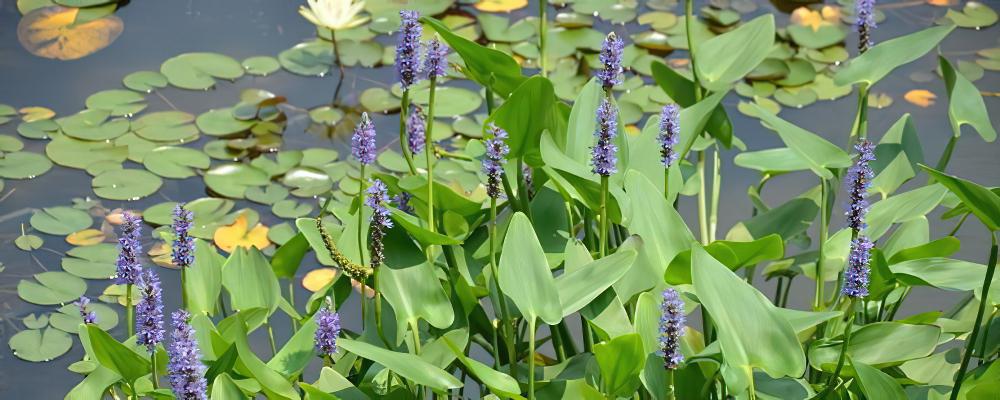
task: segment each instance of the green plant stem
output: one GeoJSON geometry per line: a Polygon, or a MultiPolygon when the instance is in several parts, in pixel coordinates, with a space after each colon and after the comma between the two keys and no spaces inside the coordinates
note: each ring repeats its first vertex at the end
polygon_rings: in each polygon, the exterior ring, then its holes
{"type": "Polygon", "coordinates": [[[154,390],[158,389],[159,381],[158,383],[157,364],[156,350],[155,347],[153,351],[150,355],[151,369],[151,382],[154,390]]]}
{"type": "Polygon", "coordinates": [[[849,140],[849,148],[852,147],[856,140],[863,140],[867,138],[867,118],[868,106],[869,88],[866,83],[862,83],[859,88],[858,95],[858,99],[856,117],[849,140]]]}
{"type": "Polygon", "coordinates": [[[695,59],[694,55],[695,51],[695,45],[692,32],[693,8],[693,0],[685,0],[685,31],[691,64],[692,78],[695,88],[696,101],[700,100],[700,85],[699,76],[696,68],[695,67],[695,59]]]}
{"type": "Polygon", "coordinates": [[[676,400],[675,385],[675,373],[673,369],[669,369],[667,372],[668,397],[668,400],[676,400]]]}
{"type": "Polygon", "coordinates": [[[783,290],[783,283],[784,285],[783,277],[779,276],[777,279],[776,288],[773,302],[775,305],[780,307],[780,301],[782,296],[783,290]]]}
{"type": "Polygon", "coordinates": [[[534,390],[535,386],[535,352],[536,348],[535,339],[536,334],[535,332],[536,324],[533,317],[528,323],[529,335],[529,340],[528,369],[528,376],[529,380],[528,391],[528,399],[531,400],[535,398],[534,390]]]}
{"type": "Polygon", "coordinates": [[[826,181],[822,179],[820,180],[821,188],[821,196],[820,207],[821,216],[818,249],[818,256],[815,267],[815,277],[816,281],[813,307],[816,312],[824,307],[824,296],[823,294],[825,285],[822,267],[825,243],[827,239],[828,223],[828,219],[826,210],[826,206],[829,193],[826,181]]]}
{"type": "MultiPolygon", "coordinates": [[[[935,169],[941,171],[945,171],[949,163],[958,140],[958,136],[952,135],[947,143],[945,148],[936,165],[935,169]]],[[[929,178],[929,182],[934,179],[929,178]]]]}
{"type": "Polygon", "coordinates": [[[332,102],[332,105],[336,105],[345,75],[345,70],[341,60],[341,57],[339,51],[339,47],[337,43],[335,31],[334,29],[330,29],[332,50],[335,58],[335,62],[338,68],[339,72],[338,81],[332,102]]]}
{"type": "Polygon", "coordinates": [[[186,310],[188,309],[188,303],[186,289],[186,273],[187,267],[181,266],[181,290],[182,304],[182,308],[186,310]]]}
{"type": "Polygon", "coordinates": [[[849,314],[845,328],[844,337],[837,364],[833,373],[830,377],[826,386],[822,392],[816,397],[819,399],[825,399],[833,390],[836,387],[839,376],[844,364],[851,336],[853,324],[855,317],[855,309],[854,311],[855,300],[852,298],[848,303],[847,311],[849,314]]]}
{"type": "Polygon", "coordinates": [[[965,213],[961,218],[954,228],[951,230],[947,236],[953,237],[955,236],[957,232],[965,222],[971,213],[965,213]]]}
{"type": "Polygon", "coordinates": [[[408,132],[407,130],[406,121],[409,115],[409,89],[405,89],[402,94],[400,114],[399,133],[399,138],[401,150],[407,163],[411,175],[416,175],[416,169],[414,164],[412,150],[409,146],[409,142],[407,136],[408,132]]]}
{"type": "Polygon", "coordinates": [[[958,397],[978,336],[987,304],[990,303],[987,296],[990,292],[990,286],[996,269],[998,253],[998,246],[996,232],[990,232],[992,243],[986,274],[983,284],[981,294],[982,299],[980,303],[973,329],[967,340],[966,348],[955,381],[951,394],[950,400],[956,400],[958,397]]]}
{"type": "Polygon", "coordinates": [[[523,166],[523,157],[518,157],[516,165],[516,171],[518,187],[518,199],[521,204],[521,211],[525,213],[529,220],[533,220],[533,217],[530,206],[530,202],[526,180],[524,179],[523,166]]]}
{"type": "MultiPolygon", "coordinates": [[[[419,325],[416,319],[410,322],[411,333],[412,333],[413,346],[412,350],[414,355],[420,356],[419,355],[421,352],[421,342],[419,330],[419,325]]],[[[418,395],[418,398],[423,398],[423,388],[419,385],[416,386],[416,391],[418,395]]]]}
{"type": "Polygon", "coordinates": [[[985,324],[984,323],[985,328],[983,336],[983,339],[980,344],[980,349],[978,353],[979,361],[979,365],[982,365],[983,361],[987,358],[986,349],[987,351],[986,345],[989,340],[991,327],[997,311],[997,307],[994,307],[994,309],[991,313],[985,324]]]}
{"type": "Polygon", "coordinates": [[[275,339],[274,338],[273,329],[269,321],[265,320],[264,324],[266,328],[268,336],[270,348],[272,353],[272,356],[276,354],[277,352],[275,339]]]}
{"type": "Polygon", "coordinates": [[[507,204],[515,211],[523,211],[519,202],[517,194],[514,191],[506,174],[505,173],[501,175],[501,181],[505,194],[507,197],[507,204]]]}
{"type": "MultiPolygon", "coordinates": [[[[433,145],[433,128],[436,87],[436,78],[430,78],[429,95],[429,102],[426,122],[425,149],[428,191],[427,197],[428,211],[427,220],[428,218],[428,229],[432,232],[436,232],[433,189],[434,177],[433,166],[434,162],[433,145]]],[[[428,247],[429,255],[432,247],[428,247]]]]}
{"type": "Polygon", "coordinates": [[[132,302],[132,296],[133,284],[126,284],[126,298],[127,320],[128,336],[131,337],[135,335],[135,321],[134,312],[135,314],[134,306],[132,302]]]}
{"type": "Polygon", "coordinates": [[[716,239],[716,233],[718,222],[718,212],[721,188],[721,170],[720,149],[717,143],[716,143],[713,155],[713,178],[711,204],[709,219],[709,238],[710,242],[714,242],[716,239]]]}
{"type": "Polygon", "coordinates": [[[700,179],[700,187],[697,198],[698,202],[698,216],[700,235],[700,240],[703,246],[709,244],[706,195],[705,172],[705,158],[704,151],[699,151],[697,154],[697,161],[696,165],[700,179]]]}
{"type": "Polygon", "coordinates": [[[794,277],[789,277],[782,296],[781,304],[780,307],[786,307],[787,305],[790,289],[792,286],[792,282],[794,279],[794,277]]]}
{"type": "Polygon", "coordinates": [[[547,77],[546,43],[547,27],[547,6],[548,0],[539,0],[539,57],[540,73],[542,77],[547,77]]]}
{"type": "Polygon", "coordinates": [[[603,258],[607,253],[608,230],[607,209],[607,200],[609,181],[608,176],[601,176],[601,200],[599,214],[600,212],[599,220],[600,218],[599,247],[600,257],[603,258]]]}
{"type": "MultiPolygon", "coordinates": [[[[500,321],[505,344],[507,346],[508,360],[513,377],[517,378],[516,367],[516,350],[513,343],[513,333],[511,330],[510,314],[507,308],[506,301],[499,285],[499,271],[496,259],[497,217],[497,212],[496,199],[491,197],[490,204],[490,218],[489,232],[490,266],[498,303],[499,307],[500,321]]],[[[496,353],[499,354],[498,348],[496,353]]]]}
{"type": "Polygon", "coordinates": [[[669,189],[670,185],[670,179],[669,175],[670,170],[669,167],[664,169],[664,196],[665,200],[669,202],[670,200],[670,193],[669,189]]]}
{"type": "Polygon", "coordinates": [[[374,304],[374,314],[377,334],[382,342],[389,348],[391,348],[387,339],[384,334],[384,330],[382,324],[382,300],[380,288],[379,278],[381,267],[375,267],[373,273],[374,304]]]}
{"type": "MultiPolygon", "coordinates": [[[[294,285],[294,278],[289,278],[288,283],[288,289],[289,303],[295,308],[294,285]]],[[[298,319],[290,317],[292,328],[292,332],[298,332],[298,319]]]]}
{"type": "Polygon", "coordinates": [[[751,370],[749,382],[749,385],[747,389],[749,400],[756,400],[756,395],[755,384],[752,372],[752,370],[751,370]]]}
{"type": "Polygon", "coordinates": [[[549,329],[551,334],[553,348],[555,350],[558,362],[562,363],[562,362],[566,360],[566,353],[564,347],[564,341],[561,332],[557,329],[557,325],[549,325],[549,329]]]}

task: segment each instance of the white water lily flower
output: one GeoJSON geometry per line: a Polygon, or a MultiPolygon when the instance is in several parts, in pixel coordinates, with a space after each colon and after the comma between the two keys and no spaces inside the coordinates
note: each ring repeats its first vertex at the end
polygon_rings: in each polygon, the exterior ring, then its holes
{"type": "Polygon", "coordinates": [[[300,14],[315,25],[333,30],[349,29],[361,25],[370,19],[366,16],[357,16],[363,10],[365,3],[363,0],[307,0],[309,7],[301,6],[299,10],[300,14]]]}

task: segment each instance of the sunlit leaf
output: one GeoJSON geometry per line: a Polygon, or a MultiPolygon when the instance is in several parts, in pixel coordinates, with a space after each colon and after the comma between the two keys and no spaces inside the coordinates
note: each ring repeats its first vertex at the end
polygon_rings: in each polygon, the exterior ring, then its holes
{"type": "Polygon", "coordinates": [[[114,15],[110,15],[83,23],[76,23],[77,17],[82,9],[53,6],[36,9],[28,13],[19,21],[17,32],[19,41],[26,50],[40,57],[63,60],[72,60],[81,58],[96,52],[110,45],[122,33],[124,25],[121,19],[114,15]]]}

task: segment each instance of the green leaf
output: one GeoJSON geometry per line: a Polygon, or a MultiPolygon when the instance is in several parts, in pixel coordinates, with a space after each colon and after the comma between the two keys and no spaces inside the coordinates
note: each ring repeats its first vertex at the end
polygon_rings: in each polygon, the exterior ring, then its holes
{"type": "Polygon", "coordinates": [[[440,35],[445,42],[460,55],[465,63],[463,70],[469,78],[483,86],[491,89],[499,96],[506,98],[527,79],[521,74],[520,65],[508,55],[498,50],[487,48],[453,33],[439,20],[429,17],[422,17],[421,20],[440,35]]]}
{"type": "MultiPolygon", "coordinates": [[[[878,322],[856,328],[846,351],[854,362],[860,362],[878,368],[896,365],[905,361],[925,357],[931,354],[936,347],[942,328],[930,325],[913,325],[896,322],[878,322]]],[[[843,343],[838,341],[817,341],[809,348],[809,362],[812,367],[828,372],[832,372],[837,362],[843,343]]]]}
{"type": "Polygon", "coordinates": [[[242,65],[236,60],[224,55],[215,53],[186,53],[168,59],[161,65],[160,72],[166,77],[170,84],[180,88],[194,90],[205,90],[211,88],[215,85],[215,78],[234,80],[242,76],[244,72],[242,65]]]}
{"type": "Polygon", "coordinates": [[[694,59],[704,62],[695,63],[701,83],[706,88],[712,91],[724,90],[751,71],[771,52],[774,42],[775,34],[774,19],[773,15],[766,14],[748,22],[733,30],[700,43],[695,49],[694,59]]]}
{"type": "Polygon", "coordinates": [[[411,237],[424,246],[433,245],[456,245],[462,243],[459,240],[436,232],[433,232],[421,226],[421,221],[416,217],[401,211],[395,208],[390,209],[392,220],[397,223],[409,233],[411,237]]]}
{"type": "Polygon", "coordinates": [[[945,82],[949,99],[948,113],[953,133],[956,137],[960,136],[962,125],[971,125],[986,142],[993,142],[997,137],[997,133],[990,120],[990,116],[980,92],[965,76],[955,70],[945,57],[939,55],[939,66],[945,82]]]}
{"type": "MultiPolygon", "coordinates": [[[[568,271],[556,278],[555,283],[562,306],[562,314],[564,318],[576,312],[596,298],[628,272],[636,258],[637,254],[635,250],[628,249],[620,250],[616,253],[587,264],[572,271],[568,271]]],[[[633,241],[638,241],[640,247],[642,241],[637,235],[627,239],[633,241]]]]}
{"type": "Polygon", "coordinates": [[[924,156],[916,131],[909,114],[904,114],[883,136],[875,150],[876,157],[871,166],[877,175],[872,181],[870,191],[881,193],[883,197],[888,196],[899,188],[904,183],[916,175],[918,162],[922,164],[924,156]]]}
{"type": "Polygon", "coordinates": [[[95,356],[101,365],[117,373],[127,382],[132,384],[139,378],[149,374],[151,365],[147,359],[116,340],[106,332],[94,325],[86,325],[88,337],[95,356]]]}
{"type": "Polygon", "coordinates": [[[275,273],[278,278],[293,279],[301,264],[303,258],[310,248],[309,243],[304,234],[298,233],[280,246],[272,258],[270,263],[275,273]]]}
{"type": "Polygon", "coordinates": [[[33,362],[48,362],[68,352],[72,346],[73,340],[69,334],[54,328],[51,327],[43,329],[29,329],[18,332],[10,337],[8,344],[15,356],[23,360],[33,362]]]}
{"type": "Polygon", "coordinates": [[[824,179],[832,179],[833,175],[828,169],[835,168],[845,168],[850,166],[852,162],[850,156],[841,149],[817,135],[782,119],[759,105],[752,105],[757,112],[757,116],[777,133],[788,148],[792,149],[799,157],[807,163],[815,174],[824,179]]]}
{"type": "Polygon", "coordinates": [[[47,172],[52,166],[52,162],[43,155],[31,152],[11,152],[0,155],[0,178],[15,179],[32,179],[47,172]]]}
{"type": "Polygon", "coordinates": [[[980,185],[936,170],[926,166],[920,165],[935,180],[943,185],[960,199],[964,205],[970,209],[989,230],[994,231],[1000,230],[1000,196],[980,185]]]}
{"type": "Polygon", "coordinates": [[[859,380],[863,393],[870,399],[903,400],[908,399],[899,383],[891,376],[885,373],[880,370],[863,363],[851,361],[851,364],[854,368],[859,380]]]}
{"type": "Polygon", "coordinates": [[[947,257],[959,251],[961,244],[960,240],[952,236],[948,236],[937,240],[913,247],[900,250],[891,256],[888,261],[890,265],[906,261],[913,260],[936,257],[947,257]]]}
{"type": "Polygon", "coordinates": [[[247,397],[240,389],[228,374],[223,373],[217,376],[214,380],[212,386],[211,399],[230,400],[245,400],[247,397]]]}
{"type": "Polygon", "coordinates": [[[562,320],[562,309],[555,283],[542,248],[536,236],[530,220],[522,213],[518,212],[511,219],[503,243],[503,248],[499,264],[499,284],[503,293],[512,300],[519,310],[529,321],[539,318],[549,325],[555,324],[562,320]]]}
{"type": "Polygon", "coordinates": [[[397,319],[397,339],[402,341],[404,331],[408,325],[416,324],[420,317],[435,327],[440,329],[447,328],[454,320],[454,312],[446,292],[436,274],[434,266],[427,262],[423,254],[399,227],[391,229],[384,240],[388,256],[378,276],[381,291],[386,301],[391,305],[397,319]]]}
{"type": "Polygon", "coordinates": [[[271,359],[267,363],[268,367],[288,378],[292,378],[301,373],[315,356],[315,334],[317,327],[314,318],[308,318],[302,325],[271,359]]]}
{"type": "MultiPolygon", "coordinates": [[[[746,266],[754,265],[767,260],[777,260],[784,256],[784,242],[778,234],[771,234],[759,239],[747,242],[733,241],[716,241],[703,248],[714,258],[733,271],[746,266]]],[[[666,271],[664,278],[666,282],[675,285],[691,283],[691,251],[687,250],[680,253],[671,260],[666,271]]]]}
{"type": "Polygon", "coordinates": [[[986,274],[986,266],[981,264],[947,258],[933,257],[906,261],[888,266],[892,272],[899,280],[911,286],[930,286],[945,290],[962,291],[973,291],[981,286],[986,274]]]}
{"type": "Polygon", "coordinates": [[[955,27],[954,25],[944,25],[926,29],[907,35],[888,40],[873,47],[863,54],[850,61],[847,66],[839,70],[833,79],[837,85],[847,85],[861,82],[873,85],[898,67],[918,59],[938,45],[955,27]]]}
{"type": "Polygon", "coordinates": [[[94,177],[92,183],[95,194],[106,199],[117,200],[137,200],[155,193],[162,185],[162,180],[157,176],[145,170],[137,169],[118,169],[104,172],[94,177]]]}
{"type": "Polygon", "coordinates": [[[866,219],[868,225],[864,231],[870,239],[877,240],[889,230],[893,224],[907,221],[924,216],[935,208],[948,192],[939,185],[930,185],[895,195],[875,203],[871,207],[866,219]]]}
{"type": "Polygon", "coordinates": [[[509,375],[495,370],[484,364],[474,359],[467,357],[463,353],[464,350],[458,347],[448,339],[444,338],[445,342],[457,358],[469,371],[471,375],[475,377],[490,389],[491,392],[510,398],[522,398],[520,395],[521,391],[518,382],[509,375]]]}
{"type": "Polygon", "coordinates": [[[143,159],[143,165],[150,171],[162,177],[168,178],[181,179],[191,177],[197,174],[196,170],[202,170],[210,167],[211,161],[209,157],[203,152],[193,149],[181,147],[167,146],[163,146],[154,149],[146,154],[143,159]]]}
{"type": "Polygon", "coordinates": [[[354,400],[368,399],[369,397],[362,392],[335,369],[329,367],[325,367],[320,371],[320,375],[317,381],[311,385],[300,383],[307,393],[307,399],[328,399],[328,397],[322,397],[328,393],[333,393],[335,399],[354,400]]]}
{"type": "Polygon", "coordinates": [[[245,192],[248,187],[267,185],[270,180],[269,175],[264,171],[252,166],[244,164],[224,164],[215,167],[206,172],[204,179],[206,186],[213,191],[223,196],[240,199],[244,197],[245,192]]]}
{"type": "Polygon", "coordinates": [[[223,264],[225,260],[210,243],[200,239],[195,239],[194,264],[185,271],[185,277],[184,288],[187,300],[187,309],[194,313],[204,313],[210,315],[216,315],[218,299],[222,289],[223,264]]]}
{"type": "Polygon", "coordinates": [[[36,235],[27,234],[18,236],[14,241],[14,244],[20,249],[24,251],[31,251],[40,248],[44,243],[43,239],[36,235]]]}
{"type": "Polygon", "coordinates": [[[638,334],[630,334],[617,337],[610,341],[601,343],[594,346],[594,354],[601,372],[601,379],[603,391],[611,398],[623,397],[635,391],[640,384],[639,376],[643,369],[646,357],[641,338],[638,334]]]}
{"type": "Polygon", "coordinates": [[[238,313],[235,326],[238,330],[235,334],[231,335],[239,352],[239,358],[242,363],[255,379],[259,382],[266,397],[270,399],[285,400],[299,399],[298,393],[285,377],[273,370],[261,361],[252,350],[248,341],[244,317],[242,313],[238,313]]]}
{"type": "Polygon", "coordinates": [[[773,377],[788,376],[800,376],[805,370],[805,355],[792,327],[777,311],[766,297],[708,254],[704,249],[695,246],[692,250],[692,265],[697,265],[692,271],[694,287],[703,306],[711,314],[718,329],[720,346],[724,359],[722,370],[727,386],[734,392],[742,392],[749,386],[753,368],[760,368],[773,377]]]}
{"type": "Polygon", "coordinates": [[[52,207],[40,209],[34,212],[30,220],[31,226],[44,233],[53,235],[64,236],[90,227],[93,223],[91,216],[84,211],[69,207],[52,207]]]}
{"type": "Polygon", "coordinates": [[[349,352],[382,365],[403,377],[419,385],[424,385],[441,392],[464,386],[461,382],[449,373],[427,362],[415,355],[388,350],[363,342],[341,337],[338,341],[338,346],[349,352]]]}
{"type": "Polygon", "coordinates": [[[80,278],[65,272],[51,271],[34,275],[36,281],[23,279],[18,283],[17,290],[18,296],[26,302],[42,305],[53,305],[67,303],[77,299],[85,293],[87,286],[86,282],[80,278]]]}
{"type": "Polygon", "coordinates": [[[230,308],[237,310],[243,310],[260,307],[269,310],[269,314],[274,312],[278,305],[278,299],[281,295],[279,283],[266,258],[254,247],[247,248],[238,246],[222,266],[222,284],[230,295],[230,308]]]}
{"type": "Polygon", "coordinates": [[[486,125],[493,123],[509,132],[508,144],[510,148],[508,159],[515,159],[534,154],[537,158],[540,137],[543,130],[549,126],[549,114],[552,109],[555,99],[554,88],[549,80],[540,76],[535,76],[524,81],[510,96],[486,121],[486,125]]]}

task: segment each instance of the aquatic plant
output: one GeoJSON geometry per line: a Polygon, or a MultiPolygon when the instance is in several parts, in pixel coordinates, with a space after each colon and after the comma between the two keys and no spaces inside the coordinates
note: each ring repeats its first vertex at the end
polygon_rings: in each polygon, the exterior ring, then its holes
{"type": "Polygon", "coordinates": [[[173,394],[177,399],[192,400],[200,400],[207,399],[207,382],[204,376],[207,369],[202,361],[202,354],[193,328],[190,324],[191,315],[186,310],[177,310],[172,313],[173,328],[171,332],[171,341],[168,351],[169,356],[168,369],[168,374],[173,394]]]}

